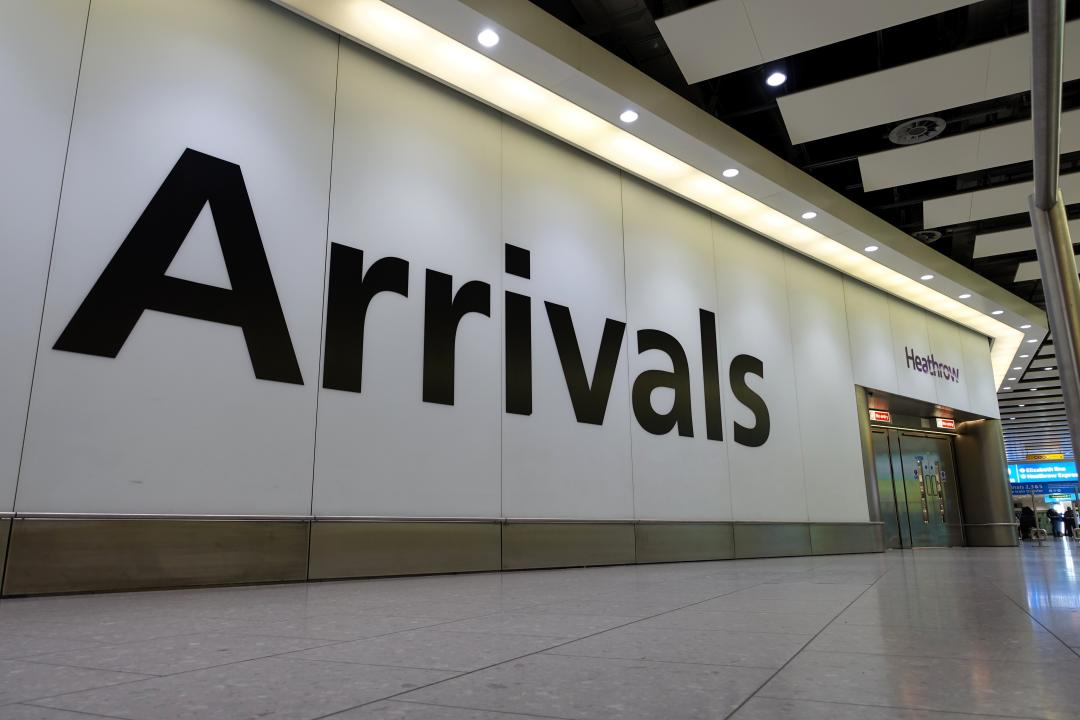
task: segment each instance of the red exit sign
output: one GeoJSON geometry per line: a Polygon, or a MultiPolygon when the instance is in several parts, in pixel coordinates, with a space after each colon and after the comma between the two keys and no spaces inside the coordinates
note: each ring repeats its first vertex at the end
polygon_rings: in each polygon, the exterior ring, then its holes
{"type": "Polygon", "coordinates": [[[940,429],[947,429],[952,430],[956,427],[954,419],[946,418],[935,418],[936,427],[940,429]]]}
{"type": "Polygon", "coordinates": [[[892,422],[890,413],[886,411],[876,410],[869,410],[870,421],[875,422],[890,423],[892,422]]]}

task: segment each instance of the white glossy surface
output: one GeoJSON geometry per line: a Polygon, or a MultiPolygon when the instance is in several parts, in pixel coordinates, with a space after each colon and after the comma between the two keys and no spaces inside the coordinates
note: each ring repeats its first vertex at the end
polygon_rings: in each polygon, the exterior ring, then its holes
{"type": "MultiPolygon", "coordinates": [[[[853,395],[856,384],[996,414],[985,338],[946,324],[930,338],[924,312],[852,282],[773,243],[668,195],[391,62],[330,35],[280,8],[254,0],[191,2],[101,0],[92,7],[17,509],[28,512],[110,512],[370,515],[865,521],[867,514],[853,395]],[[156,312],[146,312],[116,360],[54,351],[56,338],[185,146],[241,164],[305,385],[255,380],[239,329],[156,312]],[[327,242],[363,249],[367,264],[392,254],[410,262],[410,297],[387,293],[374,300],[366,321],[363,393],[319,390],[327,242]],[[455,406],[425,404],[421,398],[424,273],[428,268],[491,284],[491,317],[469,314],[458,332],[455,406]],[[648,326],[678,337],[690,361],[694,438],[649,435],[631,414],[630,389],[639,372],[668,362],[656,352],[638,354],[636,332],[648,326]],[[605,318],[628,322],[602,426],[576,422],[543,301],[569,306],[587,373],[592,375],[605,318]],[[512,416],[503,411],[503,290],[532,297],[534,413],[512,416]],[[762,359],[765,377],[748,379],[770,408],[771,434],[762,448],[734,443],[734,424],[751,425],[754,419],[731,391],[727,368],[739,353],[762,359]],[[725,441],[705,439],[698,308],[717,313],[725,441]],[[961,359],[967,396],[903,368],[903,344],[961,359]],[[532,251],[532,278],[509,277],[503,270],[503,242],[532,251]]],[[[168,273],[211,285],[230,285],[209,211],[203,211],[168,273]]]]}
{"type": "MultiPolygon", "coordinates": [[[[644,184],[627,177],[623,185],[623,198],[627,275],[628,322],[632,329],[654,328],[675,336],[684,350],[690,370],[690,397],[693,419],[693,437],[679,437],[678,428],[663,436],[650,434],[635,421],[632,425],[633,475],[636,508],[640,516],[692,519],[701,517],[732,518],[728,455],[731,444],[731,420],[724,414],[724,442],[708,439],[705,418],[703,369],[699,308],[716,313],[717,295],[711,221],[707,213],[677,199],[660,195],[644,184]]],[[[638,352],[637,337],[630,337],[630,383],[644,370],[672,370],[671,360],[661,351],[638,352]]],[[[666,389],[652,392],[652,406],[661,413],[672,408],[675,393],[666,389]]],[[[720,391],[728,384],[724,365],[720,371],[720,391]]],[[[716,335],[720,345],[723,325],[717,322],[716,335]]],[[[727,342],[738,344],[732,337],[727,342]]]]}
{"type": "MultiPolygon", "coordinates": [[[[500,119],[497,114],[435,83],[417,78],[404,68],[349,44],[343,44],[339,77],[329,240],[363,251],[365,271],[381,257],[400,257],[409,263],[409,297],[386,292],[372,300],[365,320],[362,392],[320,389],[314,496],[315,514],[494,516],[499,514],[500,396],[502,318],[501,283],[503,267],[500,234],[500,119]],[[491,284],[491,317],[467,314],[457,328],[454,406],[421,402],[426,269],[452,275],[455,290],[467,281],[478,280],[491,284]]],[[[306,280],[317,284],[321,271],[306,280]]]]}
{"type": "MultiPolygon", "coordinates": [[[[334,92],[337,39],[284,10],[257,2],[101,0],[91,10],[50,278],[17,510],[47,511],[215,513],[305,513],[310,506],[310,487],[334,92]],[[185,148],[192,148],[240,164],[305,386],[256,380],[240,328],[153,312],[144,313],[116,360],[51,350],[67,322],[185,148]]],[[[212,270],[198,279],[212,284],[219,276],[212,270]]]]}
{"type": "Polygon", "coordinates": [[[5,2],[0,5],[0,93],[5,108],[0,114],[0,153],[5,169],[0,174],[0,308],[0,478],[0,508],[10,511],[13,505],[54,228],[89,0],[42,0],[38,2],[5,2]]]}
{"type": "Polygon", "coordinates": [[[505,242],[531,251],[531,279],[504,276],[504,288],[532,298],[533,410],[530,416],[502,413],[503,515],[515,517],[626,518],[634,512],[630,448],[630,401],[627,380],[627,341],[625,335],[603,425],[577,423],[543,302],[550,301],[570,308],[586,374],[592,378],[605,319],[626,320],[620,174],[551,139],[508,120],[503,124],[503,237],[505,242]]]}
{"type": "Polygon", "coordinates": [[[736,720],[975,720],[992,717],[1058,719],[1079,702],[1078,546],[1059,539],[1042,547],[892,551],[888,554],[658,565],[368,580],[310,584],[0,600],[0,695],[4,717],[70,720],[93,715],[143,720],[284,717],[306,720],[329,716],[346,720],[500,720],[532,718],[732,718],[736,720]]]}

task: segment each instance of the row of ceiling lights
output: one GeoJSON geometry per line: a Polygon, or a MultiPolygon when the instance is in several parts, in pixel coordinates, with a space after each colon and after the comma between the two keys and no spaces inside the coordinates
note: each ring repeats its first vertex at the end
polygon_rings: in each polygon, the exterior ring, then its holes
{"type": "MultiPolygon", "coordinates": [[[[497,45],[500,39],[498,33],[489,28],[482,30],[476,38],[480,45],[486,48],[491,48],[497,45]]],[[[787,77],[783,72],[775,71],[766,77],[765,82],[772,87],[777,87],[786,82],[787,77]]],[[[627,108],[619,116],[620,121],[629,125],[639,119],[638,111],[627,108]]],[[[730,179],[739,175],[740,171],[736,168],[727,168],[721,173],[724,178],[730,179]]],[[[817,217],[817,213],[811,210],[801,213],[801,218],[805,220],[811,220],[817,217]]],[[[880,250],[878,245],[869,245],[864,248],[865,253],[872,253],[880,250]]],[[[928,273],[920,276],[920,280],[927,282],[936,278],[933,274],[928,273]]],[[[966,300],[971,298],[973,294],[965,292],[957,296],[961,300],[966,300]]],[[[1004,314],[1004,310],[998,309],[992,311],[991,315],[998,316],[1004,314]]],[[[1030,324],[1020,325],[1020,329],[1025,330],[1031,328],[1030,324]]],[[[1027,339],[1028,344],[1038,342],[1037,338],[1027,339]]],[[[1020,355],[1021,358],[1025,358],[1029,355],[1020,355]]],[[[1005,390],[1011,389],[1006,386],[1005,390]]]]}
{"type": "MultiPolygon", "coordinates": [[[[787,78],[783,72],[775,71],[766,76],[765,83],[771,87],[777,87],[786,82],[787,78]]],[[[864,252],[871,253],[879,250],[878,245],[870,245],[864,248],[864,252]]],[[[921,276],[920,280],[926,282],[933,280],[936,277],[932,274],[928,273],[921,276]]],[[[957,299],[966,300],[971,298],[973,294],[965,292],[959,295],[957,299]]],[[[809,212],[802,215],[803,219],[812,219],[817,213],[809,212]]],[[[998,309],[992,311],[990,315],[997,316],[1004,314],[1004,310],[998,309]]],[[[1023,330],[1031,329],[1031,324],[1024,324],[1018,327],[1023,330]]],[[[1028,343],[1034,343],[1039,342],[1037,338],[1026,339],[1028,343]]],[[[1020,355],[1021,358],[1026,358],[1030,356],[1026,355],[1020,355]]],[[[1003,390],[1010,390],[1010,387],[1004,387],[1003,390]]],[[[1019,370],[1022,368],[1018,367],[1014,370],[1019,370]]],[[[1009,378],[1009,380],[1015,380],[1015,378],[1009,378]]]]}

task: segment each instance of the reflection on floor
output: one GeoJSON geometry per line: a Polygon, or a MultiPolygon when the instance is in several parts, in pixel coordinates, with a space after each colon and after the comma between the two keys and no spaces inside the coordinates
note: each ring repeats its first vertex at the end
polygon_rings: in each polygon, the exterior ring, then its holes
{"type": "Polygon", "coordinates": [[[883,555],[762,560],[374,580],[298,585],[3,600],[0,604],[0,719],[81,720],[94,716],[155,720],[179,718],[399,719],[631,718],[842,719],[914,720],[984,716],[1019,718],[1071,718],[1080,700],[1080,586],[1076,576],[1080,547],[1061,540],[1042,547],[905,551],[883,555]]]}

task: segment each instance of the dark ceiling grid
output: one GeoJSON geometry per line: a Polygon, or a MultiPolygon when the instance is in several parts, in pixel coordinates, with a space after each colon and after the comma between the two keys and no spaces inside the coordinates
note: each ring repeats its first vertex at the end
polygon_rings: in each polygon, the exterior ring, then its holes
{"type": "MultiPolygon", "coordinates": [[[[903,231],[913,233],[923,229],[923,201],[1030,181],[1033,175],[1029,161],[864,193],[858,156],[895,148],[888,138],[889,130],[908,118],[793,146],[776,100],[781,95],[803,91],[1027,32],[1027,0],[986,0],[700,82],[688,85],[656,24],[657,19],[709,2],[705,0],[531,0],[534,4],[745,135],[903,231]],[[781,88],[766,87],[763,77],[781,67],[789,79],[781,88]]],[[[1060,447],[1071,452],[1052,344],[1042,345],[1011,390],[998,393],[1009,460],[1023,459],[1024,454],[1060,447]],[[1052,378],[1039,368],[1053,366],[1052,378]]],[[[942,236],[927,245],[1045,310],[1041,281],[1014,282],[1019,264],[1037,259],[1033,250],[974,259],[975,236],[1030,226],[1026,213],[1013,211],[1006,215],[937,227],[942,236]]],[[[947,121],[942,138],[1023,121],[1030,117],[1029,94],[1024,92],[969,105],[939,109],[932,114],[947,121]]],[[[1080,109],[1080,79],[1063,85],[1063,110],[1080,109]]],[[[1080,151],[1062,155],[1061,174],[1080,173],[1080,151]]],[[[1067,0],[1066,20],[1080,19],[1080,0],[1067,0]]],[[[1080,219],[1080,203],[1068,207],[1069,219],[1080,219]]]]}

